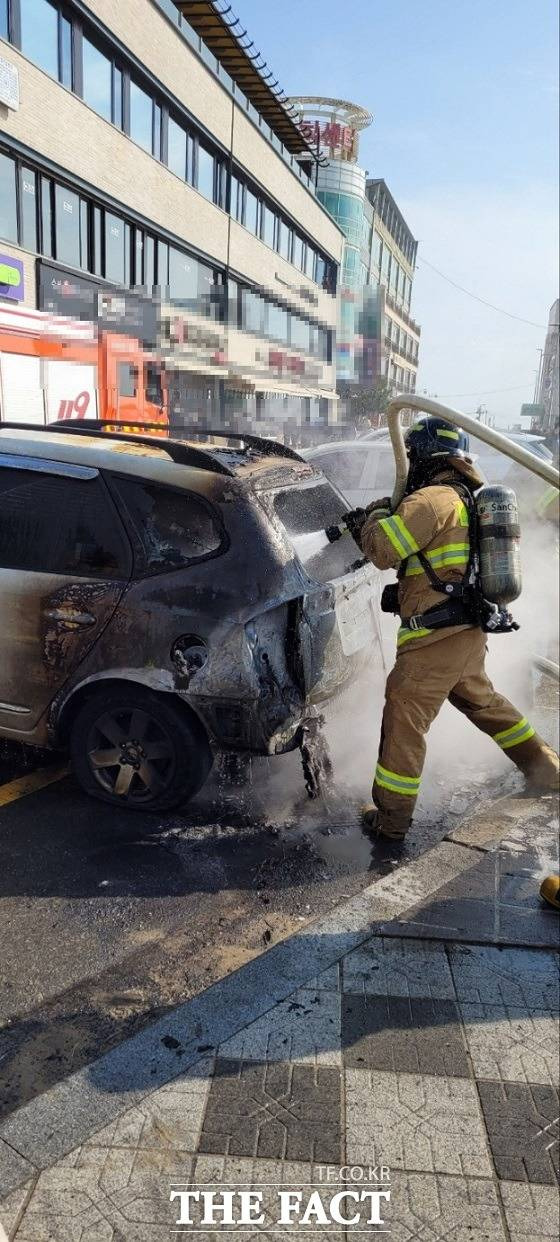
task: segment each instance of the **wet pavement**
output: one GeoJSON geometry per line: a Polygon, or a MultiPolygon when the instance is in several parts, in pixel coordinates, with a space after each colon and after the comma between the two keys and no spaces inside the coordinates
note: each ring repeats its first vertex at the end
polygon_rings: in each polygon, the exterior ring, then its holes
{"type": "MultiPolygon", "coordinates": [[[[256,760],[240,772],[238,764],[218,764],[208,785],[184,811],[155,817],[112,808],[84,797],[71,776],[0,808],[1,867],[0,885],[0,1118],[9,1113],[168,1011],[362,889],[375,878],[394,871],[442,838],[464,808],[474,804],[487,777],[483,769],[456,783],[450,811],[437,765],[428,769],[414,829],[399,856],[374,846],[359,826],[362,790],[367,794],[367,754],[364,776],[347,787],[337,780],[324,797],[312,803],[305,794],[299,758],[296,753],[275,761],[256,760]]],[[[24,775],[26,761],[44,764],[45,754],[28,756],[22,747],[3,747],[4,777],[24,775]]]]}
{"type": "MultiPolygon", "coordinates": [[[[530,1242],[558,1238],[558,953],[549,945],[549,930],[558,929],[558,914],[541,907],[537,885],[557,858],[557,807],[552,799],[532,799],[513,794],[467,818],[447,839],[336,907],[192,1001],[170,1011],[151,1028],[0,1124],[0,1167],[6,1191],[0,1213],[8,1238],[23,1242],[56,1242],[69,1238],[102,1242],[163,1242],[181,1222],[172,1192],[211,1186],[216,1192],[250,1188],[261,1195],[264,1220],[258,1231],[234,1228],[241,1241],[277,1235],[279,1189],[292,1190],[306,1202],[313,1188],[327,1214],[333,1193],[347,1188],[342,1168],[352,1168],[352,1188],[389,1191],[380,1202],[382,1227],[398,1242],[449,1238],[479,1242],[530,1242]],[[529,913],[540,929],[538,946],[525,944],[529,913]],[[495,925],[481,924],[481,892],[495,925]],[[326,1165],[334,1180],[324,1186],[326,1165]]],[[[368,1222],[360,1209],[358,1223],[325,1227],[323,1235],[347,1240],[368,1222]]],[[[219,1231],[205,1225],[199,1203],[191,1216],[199,1239],[216,1242],[219,1231]]]]}

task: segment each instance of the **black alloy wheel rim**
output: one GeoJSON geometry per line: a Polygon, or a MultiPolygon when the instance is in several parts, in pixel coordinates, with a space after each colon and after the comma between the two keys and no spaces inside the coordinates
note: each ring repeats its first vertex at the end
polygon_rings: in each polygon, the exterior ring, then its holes
{"type": "Polygon", "coordinates": [[[87,756],[91,773],[102,791],[116,800],[130,804],[149,803],[161,796],[169,786],[175,773],[175,749],[172,737],[160,721],[147,711],[137,708],[105,712],[93,724],[88,737],[87,756]]]}

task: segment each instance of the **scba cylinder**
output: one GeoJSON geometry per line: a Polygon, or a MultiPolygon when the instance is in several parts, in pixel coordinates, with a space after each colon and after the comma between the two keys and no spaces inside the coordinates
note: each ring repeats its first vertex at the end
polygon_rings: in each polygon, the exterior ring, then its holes
{"type": "Polygon", "coordinates": [[[488,601],[503,606],[519,597],[522,587],[520,552],[520,531],[517,501],[514,490],[498,485],[492,485],[481,488],[476,497],[479,544],[480,578],[483,595],[488,601]]]}

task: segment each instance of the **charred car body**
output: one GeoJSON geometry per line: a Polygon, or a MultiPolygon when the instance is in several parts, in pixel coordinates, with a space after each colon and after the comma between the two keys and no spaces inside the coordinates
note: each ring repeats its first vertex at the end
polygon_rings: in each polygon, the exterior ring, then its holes
{"type": "Polygon", "coordinates": [[[6,424],[0,430],[0,623],[3,640],[0,667],[0,736],[70,750],[77,778],[90,794],[137,808],[162,809],[194,795],[207,777],[215,750],[278,755],[301,744],[301,728],[352,679],[357,665],[372,658],[377,635],[378,577],[371,565],[361,563],[351,538],[330,546],[318,532],[342,517],[346,503],[321,472],[281,445],[248,437],[232,448],[219,443],[205,444],[55,427],[42,430],[6,424]]]}

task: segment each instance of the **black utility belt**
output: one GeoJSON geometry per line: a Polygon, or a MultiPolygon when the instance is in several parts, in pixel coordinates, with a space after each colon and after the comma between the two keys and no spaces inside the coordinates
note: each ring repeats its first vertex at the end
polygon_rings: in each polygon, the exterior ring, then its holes
{"type": "Polygon", "coordinates": [[[436,629],[458,625],[470,625],[477,624],[477,620],[472,611],[459,601],[448,602],[442,605],[436,605],[421,614],[416,614],[408,618],[402,618],[402,625],[414,631],[421,629],[436,629]]]}

